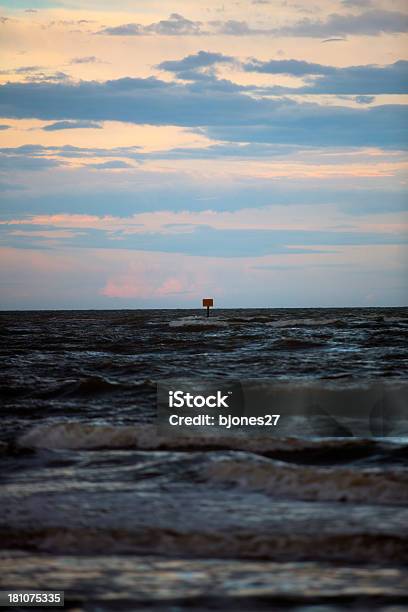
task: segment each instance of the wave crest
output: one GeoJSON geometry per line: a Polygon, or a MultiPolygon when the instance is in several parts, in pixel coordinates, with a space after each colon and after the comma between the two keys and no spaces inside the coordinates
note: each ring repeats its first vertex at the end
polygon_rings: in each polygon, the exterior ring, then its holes
{"type": "Polygon", "coordinates": [[[361,456],[373,453],[385,448],[397,448],[396,444],[359,438],[304,439],[292,437],[278,438],[242,435],[230,436],[184,434],[177,437],[161,435],[154,424],[139,424],[124,426],[88,423],[79,421],[72,421],[34,426],[18,438],[17,443],[20,447],[33,448],[62,449],[110,449],[131,448],[145,450],[209,450],[213,449],[226,450],[240,450],[267,455],[274,452],[291,453],[313,452],[318,454],[323,451],[332,452],[341,451],[345,456],[352,455],[361,456]]]}

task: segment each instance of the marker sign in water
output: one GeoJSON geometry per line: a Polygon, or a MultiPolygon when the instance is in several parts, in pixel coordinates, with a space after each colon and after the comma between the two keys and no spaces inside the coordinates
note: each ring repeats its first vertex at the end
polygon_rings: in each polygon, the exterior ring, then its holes
{"type": "Polygon", "coordinates": [[[207,317],[209,317],[210,307],[213,307],[213,298],[204,298],[202,301],[202,305],[207,308],[207,317]]]}

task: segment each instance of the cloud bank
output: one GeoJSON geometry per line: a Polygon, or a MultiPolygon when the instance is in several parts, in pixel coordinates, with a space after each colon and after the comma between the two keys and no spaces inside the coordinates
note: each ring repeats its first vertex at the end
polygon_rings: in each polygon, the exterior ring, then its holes
{"type": "Polygon", "coordinates": [[[396,34],[408,32],[408,14],[397,11],[377,9],[370,9],[358,14],[351,13],[345,14],[336,13],[330,14],[325,20],[317,20],[305,18],[283,27],[254,27],[244,20],[214,20],[204,23],[200,21],[191,20],[178,13],[173,13],[166,19],[145,25],[135,22],[106,27],[98,31],[98,35],[121,36],[148,36],[152,35],[173,36],[212,36],[216,35],[233,36],[261,36],[323,38],[361,35],[370,36],[377,36],[383,34],[396,34]]]}
{"type": "Polygon", "coordinates": [[[88,121],[97,122],[109,120],[160,126],[171,125],[203,130],[210,138],[238,142],[249,142],[319,146],[373,146],[389,148],[407,148],[407,107],[400,105],[379,106],[367,109],[338,107],[299,102],[282,98],[257,98],[246,95],[248,90],[230,86],[230,81],[222,81],[185,84],[165,82],[151,77],[146,79],[136,78],[127,78],[101,82],[58,83],[48,82],[6,83],[0,87],[0,115],[6,118],[32,118],[57,121],[88,121]]]}

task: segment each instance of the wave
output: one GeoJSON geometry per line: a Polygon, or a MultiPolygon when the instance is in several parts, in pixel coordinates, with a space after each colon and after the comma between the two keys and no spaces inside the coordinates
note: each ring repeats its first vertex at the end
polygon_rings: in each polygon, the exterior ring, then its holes
{"type": "Polygon", "coordinates": [[[330,318],[299,318],[297,319],[282,319],[268,323],[268,325],[274,327],[278,328],[285,327],[301,327],[318,326],[341,325],[346,323],[340,319],[330,318]]]}
{"type": "Polygon", "coordinates": [[[234,457],[211,462],[205,470],[205,478],[212,483],[233,484],[243,489],[258,490],[276,497],[309,501],[335,501],[361,503],[387,504],[404,505],[408,504],[408,471],[399,469],[386,470],[336,467],[326,468],[293,465],[260,457],[246,457],[239,458],[234,457]]]}
{"type": "Polygon", "coordinates": [[[114,382],[100,376],[91,376],[73,382],[58,390],[57,393],[64,396],[71,395],[91,395],[115,391],[122,387],[121,383],[114,382]]]}
{"type": "MultiPolygon", "coordinates": [[[[51,481],[45,497],[42,490],[29,491],[23,496],[4,494],[2,501],[2,516],[8,518],[0,521],[0,535],[5,549],[17,548],[67,554],[73,553],[150,554],[219,558],[285,559],[296,560],[300,559],[381,562],[406,562],[408,558],[408,509],[397,505],[342,504],[329,502],[284,500],[256,492],[243,491],[238,488],[216,486],[187,480],[183,482],[166,482],[166,486],[146,486],[133,481],[119,491],[111,482],[101,482],[98,489],[78,489],[75,481],[65,490],[56,490],[51,481]],[[71,508],[80,508],[82,512],[73,512],[71,508]]],[[[169,471],[174,471],[173,465],[165,462],[169,471]]]]}
{"type": "Polygon", "coordinates": [[[219,328],[223,328],[228,327],[228,323],[224,320],[218,318],[212,317],[206,318],[208,317],[202,318],[194,316],[190,316],[175,320],[169,322],[169,326],[173,328],[181,328],[187,331],[194,331],[204,329],[219,328]]]}
{"type": "Polygon", "coordinates": [[[285,453],[289,456],[305,452],[322,456],[326,452],[335,456],[340,451],[347,457],[370,455],[383,449],[405,448],[404,444],[396,444],[390,441],[385,442],[359,438],[333,439],[274,438],[267,436],[246,436],[189,435],[185,434],[175,437],[160,434],[154,424],[139,424],[128,426],[105,425],[75,421],[38,425],[31,428],[17,439],[18,446],[28,448],[88,450],[97,449],[125,449],[129,448],[145,450],[242,450],[265,455],[276,453],[285,453]]]}
{"type": "Polygon", "coordinates": [[[228,320],[232,323],[236,324],[257,323],[269,323],[274,315],[264,315],[240,316],[236,316],[228,317],[228,320]]]}
{"type": "Polygon", "coordinates": [[[204,328],[213,326],[220,327],[225,327],[230,325],[237,326],[241,326],[244,324],[265,324],[266,326],[278,328],[297,327],[318,327],[334,325],[339,326],[345,325],[347,322],[337,318],[300,318],[292,319],[286,318],[273,320],[273,315],[256,315],[252,316],[228,317],[222,316],[203,317],[195,316],[190,316],[168,322],[170,327],[197,327],[204,328]]]}

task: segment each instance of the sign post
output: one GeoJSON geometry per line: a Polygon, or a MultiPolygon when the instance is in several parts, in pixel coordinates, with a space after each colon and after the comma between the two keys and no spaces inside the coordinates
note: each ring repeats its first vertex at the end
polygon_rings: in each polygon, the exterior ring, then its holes
{"type": "Polygon", "coordinates": [[[213,298],[204,298],[202,301],[202,305],[207,308],[207,317],[209,317],[210,313],[210,307],[213,307],[213,298]]]}

